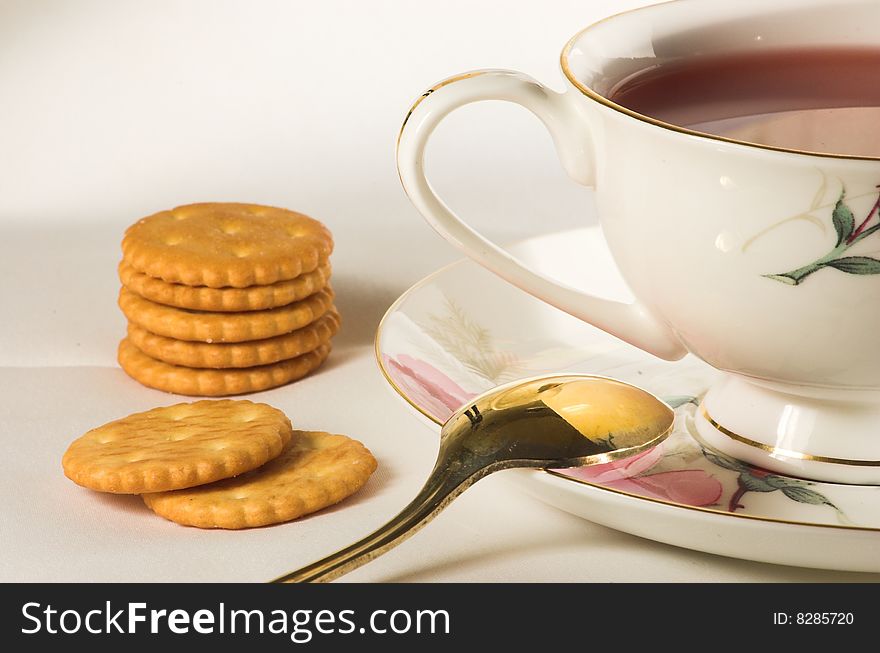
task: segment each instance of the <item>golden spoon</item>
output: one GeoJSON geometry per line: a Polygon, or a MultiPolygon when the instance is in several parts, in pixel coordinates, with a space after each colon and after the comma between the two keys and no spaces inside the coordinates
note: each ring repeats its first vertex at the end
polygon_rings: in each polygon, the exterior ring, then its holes
{"type": "Polygon", "coordinates": [[[608,378],[582,375],[555,375],[520,381],[497,387],[475,398],[452,415],[441,429],[440,449],[436,463],[426,483],[414,500],[389,522],[361,540],[325,558],[279,578],[273,582],[327,582],[365,564],[397,545],[426,524],[467,488],[488,474],[507,468],[562,468],[604,463],[636,454],[660,443],[671,431],[674,415],[670,407],[643,389],[608,378]]]}

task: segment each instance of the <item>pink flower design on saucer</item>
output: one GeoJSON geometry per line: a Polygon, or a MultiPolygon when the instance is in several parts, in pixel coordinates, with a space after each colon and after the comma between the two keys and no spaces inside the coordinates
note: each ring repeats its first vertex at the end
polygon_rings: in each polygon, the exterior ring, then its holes
{"type": "Polygon", "coordinates": [[[389,374],[394,383],[399,387],[420,406],[427,410],[430,414],[444,421],[450,417],[452,413],[477,394],[468,392],[443,373],[428,363],[405,354],[400,354],[393,358],[387,355],[382,355],[389,374]]]}
{"type": "Polygon", "coordinates": [[[644,452],[620,461],[574,469],[566,471],[566,475],[605,487],[637,495],[693,506],[706,506],[716,504],[720,499],[723,489],[721,482],[704,471],[695,469],[660,472],[650,474],[646,473],[663,459],[663,444],[644,452]]]}

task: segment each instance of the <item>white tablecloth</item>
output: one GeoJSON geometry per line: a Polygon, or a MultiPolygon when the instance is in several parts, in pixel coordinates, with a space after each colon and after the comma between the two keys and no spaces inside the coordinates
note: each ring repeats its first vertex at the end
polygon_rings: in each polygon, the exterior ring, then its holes
{"type": "MultiPolygon", "coordinates": [[[[5,2],[0,9],[0,88],[5,90],[0,116],[0,434],[4,451],[0,468],[0,581],[264,581],[350,543],[391,516],[416,492],[433,462],[437,438],[386,387],[372,357],[373,331],[386,308],[407,286],[458,255],[421,222],[400,190],[393,162],[394,137],[410,101],[434,81],[468,68],[517,67],[561,89],[556,56],[566,38],[593,19],[643,2],[603,1],[406,3],[394,2],[150,2],[100,0],[73,2],[5,2]],[[286,410],[297,427],[347,433],[367,443],[381,463],[365,489],[343,505],[293,523],[241,532],[204,531],[177,526],[151,514],[136,497],[105,496],[79,488],[62,476],[59,458],[69,442],[88,429],[128,413],[179,400],[136,384],[117,369],[114,352],[125,323],[116,306],[118,244],[126,225],[151,212],[181,203],[212,200],[249,201],[288,206],[325,220],[336,236],[334,285],[345,324],[328,364],[316,376],[254,397],[286,410]]],[[[419,534],[393,552],[346,578],[355,581],[809,581],[877,579],[872,576],[770,566],[686,551],[611,531],[546,506],[512,488],[499,475],[480,482],[419,534]]],[[[542,126],[516,107],[485,105],[462,110],[439,129],[429,161],[437,187],[481,228],[500,242],[595,221],[587,192],[564,178],[542,126]]]]}

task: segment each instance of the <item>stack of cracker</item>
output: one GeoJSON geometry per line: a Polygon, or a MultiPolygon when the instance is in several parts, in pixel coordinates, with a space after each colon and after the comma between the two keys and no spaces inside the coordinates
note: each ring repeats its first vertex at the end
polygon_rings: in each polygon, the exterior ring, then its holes
{"type": "Polygon", "coordinates": [[[118,267],[122,287],[118,304],[128,320],[128,334],[119,344],[118,359],[125,372],[145,386],[184,395],[219,396],[260,391],[295,381],[318,368],[326,359],[340,322],[330,284],[332,236],[323,224],[297,212],[254,204],[205,203],[182,206],[149,216],[128,228],[122,241],[123,259],[118,267]]]}

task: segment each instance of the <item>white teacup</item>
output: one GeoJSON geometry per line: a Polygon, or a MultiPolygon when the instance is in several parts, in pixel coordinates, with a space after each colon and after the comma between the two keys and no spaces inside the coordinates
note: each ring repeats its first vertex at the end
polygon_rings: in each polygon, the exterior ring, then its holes
{"type": "Polygon", "coordinates": [[[608,18],[578,33],[563,49],[561,60],[568,87],[560,94],[519,73],[499,70],[474,71],[445,80],[426,92],[409,111],[398,141],[398,166],[404,188],[417,208],[436,230],[478,262],[533,295],[659,357],[674,360],[690,352],[728,374],[705,396],[698,418],[698,431],[710,447],[777,472],[835,482],[880,484],[880,275],[861,259],[818,268],[802,277],[808,265],[828,257],[867,257],[880,248],[880,233],[864,236],[840,249],[841,227],[832,215],[843,188],[854,215],[865,216],[877,199],[880,165],[878,158],[809,153],[717,137],[668,124],[617,105],[603,96],[622,78],[655,63],[706,53],[834,45],[880,47],[880,4],[875,0],[686,0],[643,8],[608,18]],[[423,152],[430,134],[443,117],[461,105],[484,100],[512,101],[532,111],[550,131],[566,170],[577,182],[594,187],[604,234],[621,271],[639,301],[629,305],[598,298],[539,275],[471,229],[436,196],[423,173],[423,152]]]}

